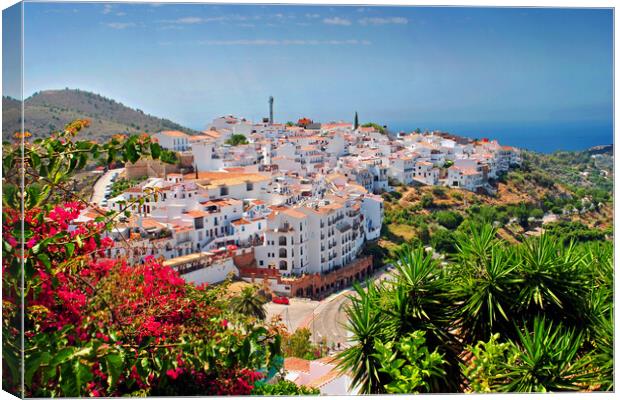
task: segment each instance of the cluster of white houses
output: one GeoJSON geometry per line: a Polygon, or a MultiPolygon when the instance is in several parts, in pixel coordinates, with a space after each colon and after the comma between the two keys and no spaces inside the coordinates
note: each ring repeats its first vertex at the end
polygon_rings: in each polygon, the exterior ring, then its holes
{"type": "MultiPolygon", "coordinates": [[[[443,185],[471,190],[491,189],[488,181],[520,161],[518,150],[487,140],[473,141],[438,133],[387,135],[371,127],[354,127],[349,123],[308,124],[301,126],[264,122],[258,124],[231,116],[225,116],[215,120],[201,135],[190,135],[177,131],[164,131],[153,135],[163,147],[176,151],[189,162],[190,168],[179,173],[166,172],[165,168],[150,171],[147,179],[108,201],[108,207],[119,211],[128,206],[132,216],[121,218],[115,231],[110,233],[117,245],[108,251],[110,257],[124,256],[134,262],[141,262],[148,256],[160,257],[195,282],[217,282],[232,272],[247,280],[262,282],[275,292],[295,296],[321,297],[333,290],[362,278],[370,272],[370,260],[360,255],[366,241],[376,240],[380,234],[383,215],[383,200],[379,194],[396,182],[404,184],[443,185]],[[233,146],[226,143],[231,135],[244,135],[249,143],[233,146]]],[[[88,210],[81,218],[87,219],[96,217],[96,210],[88,210]]]]}

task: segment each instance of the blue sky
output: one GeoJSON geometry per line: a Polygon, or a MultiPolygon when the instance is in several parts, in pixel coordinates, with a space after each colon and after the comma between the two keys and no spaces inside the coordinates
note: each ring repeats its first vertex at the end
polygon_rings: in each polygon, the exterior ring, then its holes
{"type": "Polygon", "coordinates": [[[38,3],[25,4],[25,96],[40,90],[69,87],[94,91],[129,105],[195,128],[202,128],[215,116],[231,113],[256,120],[267,115],[267,98],[275,96],[275,117],[281,121],[307,116],[316,120],[351,119],[357,109],[361,120],[397,125],[426,121],[445,121],[450,124],[484,121],[495,123],[610,122],[612,118],[612,54],[613,12],[608,9],[554,9],[278,6],[185,5],[38,3]]]}

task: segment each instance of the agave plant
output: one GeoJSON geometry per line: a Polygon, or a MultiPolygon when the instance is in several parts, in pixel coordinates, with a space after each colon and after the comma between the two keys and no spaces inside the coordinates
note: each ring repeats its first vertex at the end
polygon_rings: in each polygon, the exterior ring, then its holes
{"type": "Polygon", "coordinates": [[[352,301],[346,310],[348,320],[347,329],[352,335],[350,339],[352,346],[338,354],[338,369],[342,372],[351,372],[353,376],[351,384],[352,388],[359,387],[362,394],[376,394],[386,392],[384,387],[389,381],[389,375],[380,371],[382,367],[380,361],[375,356],[375,340],[385,340],[386,329],[385,324],[385,318],[379,307],[380,298],[379,289],[376,284],[368,284],[366,290],[356,283],[354,287],[355,293],[348,298],[352,301]]]}

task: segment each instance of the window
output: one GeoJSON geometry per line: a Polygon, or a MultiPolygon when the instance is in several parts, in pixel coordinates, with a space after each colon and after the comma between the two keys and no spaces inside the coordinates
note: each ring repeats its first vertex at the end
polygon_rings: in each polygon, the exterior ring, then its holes
{"type": "Polygon", "coordinates": [[[264,261],[262,260],[260,260],[259,263],[260,266],[263,266],[264,265],[264,261]]]}
{"type": "Polygon", "coordinates": [[[246,190],[248,191],[252,191],[254,190],[254,186],[252,182],[246,182],[246,190]]]}
{"type": "Polygon", "coordinates": [[[285,248],[281,248],[280,250],[279,248],[279,257],[282,258],[286,258],[287,256],[287,250],[285,248]]]}
{"type": "Polygon", "coordinates": [[[286,270],[287,268],[287,262],[283,260],[282,259],[279,263],[279,269],[282,270],[286,270]]]}
{"type": "Polygon", "coordinates": [[[287,240],[285,236],[280,236],[279,239],[279,245],[282,246],[286,246],[287,244],[287,240]]]}
{"type": "Polygon", "coordinates": [[[229,190],[228,187],[224,186],[223,186],[221,187],[220,188],[220,194],[221,196],[225,196],[229,194],[229,190]]]}

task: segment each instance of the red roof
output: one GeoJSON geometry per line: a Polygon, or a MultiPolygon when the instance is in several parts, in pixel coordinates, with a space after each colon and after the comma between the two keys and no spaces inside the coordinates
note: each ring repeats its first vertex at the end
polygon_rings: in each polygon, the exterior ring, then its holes
{"type": "Polygon", "coordinates": [[[284,359],[284,366],[285,370],[292,371],[298,371],[302,372],[309,373],[310,369],[310,361],[295,357],[289,357],[284,359]]]}

